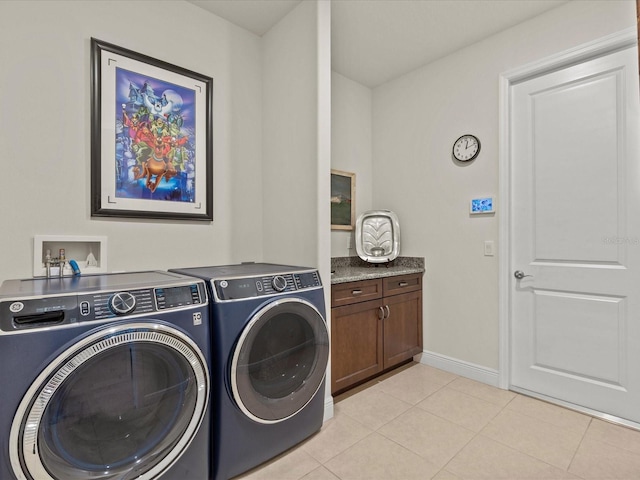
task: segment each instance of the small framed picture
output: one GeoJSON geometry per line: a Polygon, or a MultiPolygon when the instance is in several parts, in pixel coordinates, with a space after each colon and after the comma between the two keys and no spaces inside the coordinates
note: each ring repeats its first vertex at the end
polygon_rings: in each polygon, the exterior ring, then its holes
{"type": "Polygon", "coordinates": [[[337,170],[331,170],[331,230],[353,230],[355,222],[355,173],[351,173],[337,170]]]}
{"type": "Polygon", "coordinates": [[[495,203],[493,197],[482,197],[470,200],[470,214],[484,214],[495,213],[495,203]]]}

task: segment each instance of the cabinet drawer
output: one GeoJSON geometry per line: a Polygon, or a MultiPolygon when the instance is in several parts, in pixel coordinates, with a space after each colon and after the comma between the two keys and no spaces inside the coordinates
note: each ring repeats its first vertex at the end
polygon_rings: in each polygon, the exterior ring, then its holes
{"type": "Polygon", "coordinates": [[[407,275],[383,278],[383,292],[384,296],[395,295],[408,292],[422,290],[422,274],[411,274],[407,275]]]}
{"type": "Polygon", "coordinates": [[[372,280],[367,280],[352,282],[341,284],[332,285],[331,290],[332,307],[336,307],[371,300],[377,299],[382,297],[382,282],[379,278],[372,280]]]}

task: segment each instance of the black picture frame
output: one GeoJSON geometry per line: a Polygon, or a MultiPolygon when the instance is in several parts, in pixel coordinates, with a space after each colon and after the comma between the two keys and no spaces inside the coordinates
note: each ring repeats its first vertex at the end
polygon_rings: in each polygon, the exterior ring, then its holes
{"type": "Polygon", "coordinates": [[[212,78],[92,37],[91,43],[91,217],[118,217],[175,220],[213,221],[213,82],[212,78]]]}

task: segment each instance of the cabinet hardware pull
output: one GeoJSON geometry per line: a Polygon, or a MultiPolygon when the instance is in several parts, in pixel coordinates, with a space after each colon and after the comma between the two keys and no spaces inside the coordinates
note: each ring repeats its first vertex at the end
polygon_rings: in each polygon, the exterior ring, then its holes
{"type": "Polygon", "coordinates": [[[386,313],[386,317],[382,317],[385,318],[389,318],[390,314],[390,309],[389,305],[385,305],[386,313]]]}
{"type": "Polygon", "coordinates": [[[409,285],[408,282],[401,281],[403,282],[399,282],[399,287],[405,287],[409,285]]]}
{"type": "Polygon", "coordinates": [[[379,307],[379,314],[378,316],[379,320],[383,320],[385,316],[384,310],[383,307],[379,307]]]}
{"type": "Polygon", "coordinates": [[[357,295],[362,294],[362,290],[357,289],[352,291],[352,295],[357,295]]]}

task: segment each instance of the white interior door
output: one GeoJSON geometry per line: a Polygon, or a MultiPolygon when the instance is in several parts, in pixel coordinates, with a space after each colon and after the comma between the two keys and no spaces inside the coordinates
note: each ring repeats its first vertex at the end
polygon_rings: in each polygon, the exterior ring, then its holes
{"type": "Polygon", "coordinates": [[[510,383],[512,388],[530,392],[640,423],[640,189],[637,62],[634,47],[617,52],[527,80],[513,86],[511,92],[511,213],[511,268],[529,276],[519,279],[511,277],[511,348],[510,383]]]}

